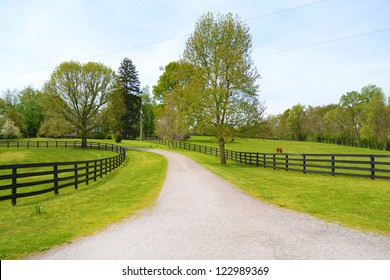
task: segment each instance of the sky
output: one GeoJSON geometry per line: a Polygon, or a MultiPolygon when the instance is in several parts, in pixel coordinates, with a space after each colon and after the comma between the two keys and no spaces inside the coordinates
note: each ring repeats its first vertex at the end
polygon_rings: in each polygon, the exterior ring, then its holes
{"type": "Polygon", "coordinates": [[[21,90],[28,86],[41,90],[55,68],[63,62],[71,60],[85,63],[91,61],[100,62],[116,71],[124,58],[130,58],[138,70],[141,87],[149,86],[152,90],[162,72],[159,68],[182,57],[186,41],[194,29],[197,20],[206,12],[226,14],[230,12],[241,18],[249,27],[252,38],[252,57],[254,64],[261,76],[259,99],[265,103],[267,114],[279,114],[297,104],[316,106],[338,103],[341,95],[353,90],[359,90],[366,85],[374,84],[382,88],[386,95],[390,95],[390,0],[242,0],[238,1],[230,0],[145,0],[141,1],[125,0],[0,0],[0,97],[6,89],[21,90]]]}

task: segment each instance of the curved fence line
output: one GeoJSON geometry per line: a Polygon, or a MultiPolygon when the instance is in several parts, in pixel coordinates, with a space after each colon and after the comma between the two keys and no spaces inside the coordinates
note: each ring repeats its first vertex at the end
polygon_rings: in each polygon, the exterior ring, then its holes
{"type": "MultiPolygon", "coordinates": [[[[332,175],[338,175],[360,177],[364,177],[374,179],[390,179],[390,155],[368,154],[297,154],[242,152],[229,150],[225,150],[226,158],[233,161],[246,164],[264,167],[264,168],[283,169],[287,171],[299,171],[305,173],[316,173],[332,175]]],[[[203,153],[216,156],[220,156],[220,149],[218,148],[201,145],[180,141],[168,141],[163,139],[149,138],[144,140],[177,148],[203,153]]]]}
{"type": "MultiPolygon", "coordinates": [[[[0,201],[5,200],[11,200],[14,207],[18,198],[40,195],[44,193],[53,192],[57,196],[60,189],[72,186],[77,190],[79,185],[83,183],[88,185],[91,180],[95,181],[111,172],[123,164],[126,158],[126,149],[117,145],[102,143],[89,142],[86,148],[91,149],[105,150],[118,153],[118,155],[111,157],[95,160],[67,162],[36,163],[26,164],[22,164],[0,165],[0,201]]],[[[0,142],[0,148],[82,148],[81,142],[75,141],[9,141],[5,142],[0,142]]]]}

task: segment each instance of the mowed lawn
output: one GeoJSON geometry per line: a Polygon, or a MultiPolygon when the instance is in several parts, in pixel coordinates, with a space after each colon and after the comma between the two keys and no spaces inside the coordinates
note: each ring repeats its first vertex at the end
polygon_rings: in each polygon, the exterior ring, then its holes
{"type": "MultiPolygon", "coordinates": [[[[338,145],[325,143],[296,141],[280,140],[250,139],[234,139],[232,143],[230,138],[226,143],[226,149],[237,151],[248,152],[271,153],[275,153],[277,147],[282,147],[284,153],[299,154],[307,153],[305,154],[315,153],[319,154],[324,153],[333,154],[386,154],[390,155],[389,151],[378,150],[356,147],[338,145]]],[[[208,146],[219,147],[213,137],[203,136],[193,136],[187,141],[191,143],[208,146]]]]}
{"type": "MultiPolygon", "coordinates": [[[[284,208],[308,214],[327,221],[362,230],[370,231],[390,236],[390,180],[374,180],[362,178],[313,174],[305,174],[295,171],[275,170],[271,168],[255,167],[229,161],[227,165],[220,165],[218,157],[177,149],[168,149],[172,151],[182,153],[198,162],[214,173],[220,176],[241,189],[246,193],[262,201],[284,208]]],[[[282,146],[287,152],[294,153],[348,153],[389,154],[389,152],[319,143],[248,139],[241,139],[227,145],[228,149],[239,151],[274,152],[275,147],[282,146]]],[[[211,137],[191,137],[190,142],[210,146],[217,146],[211,137]]],[[[167,148],[153,143],[137,144],[154,147],[167,148]]]]}
{"type": "MultiPolygon", "coordinates": [[[[30,254],[44,251],[56,245],[65,244],[76,238],[89,235],[97,231],[102,230],[109,224],[122,220],[142,209],[152,206],[158,196],[164,180],[167,166],[167,161],[161,156],[151,153],[136,151],[128,151],[125,163],[117,170],[95,183],[88,185],[81,185],[77,191],[71,187],[61,190],[58,196],[51,194],[22,199],[18,199],[17,206],[12,207],[10,201],[4,201],[0,203],[0,259],[18,259],[30,254]]],[[[51,155],[52,151],[40,147],[38,151],[40,161],[59,161],[93,159],[99,157],[113,156],[115,153],[92,150],[87,150],[93,154],[82,154],[79,149],[74,155],[69,148],[65,150],[66,157],[58,148],[52,153],[58,156],[51,155]],[[57,160],[59,155],[62,160],[57,160]]],[[[8,157],[7,162],[11,160],[31,157],[32,150],[20,151],[2,150],[2,154],[8,157]]],[[[5,157],[1,156],[2,165],[5,157]]]]}
{"type": "Polygon", "coordinates": [[[73,147],[65,148],[47,148],[43,147],[37,148],[32,147],[28,148],[22,147],[24,148],[0,148],[0,165],[16,164],[31,163],[54,162],[78,161],[99,159],[104,158],[115,156],[116,154],[115,152],[102,150],[91,149],[71,148],[73,147]]]}

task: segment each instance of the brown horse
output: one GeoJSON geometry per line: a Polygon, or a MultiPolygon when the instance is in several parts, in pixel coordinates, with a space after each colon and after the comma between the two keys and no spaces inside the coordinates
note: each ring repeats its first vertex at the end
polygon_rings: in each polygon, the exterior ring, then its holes
{"type": "Polygon", "coordinates": [[[276,149],[276,153],[283,153],[283,151],[282,147],[277,147],[276,149]]]}

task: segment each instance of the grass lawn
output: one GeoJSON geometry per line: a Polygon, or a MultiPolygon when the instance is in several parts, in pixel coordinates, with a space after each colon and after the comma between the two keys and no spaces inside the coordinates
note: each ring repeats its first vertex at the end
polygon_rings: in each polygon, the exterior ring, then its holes
{"type": "MultiPolygon", "coordinates": [[[[51,194],[22,199],[18,200],[17,206],[12,207],[9,201],[0,202],[0,259],[17,259],[33,253],[46,250],[56,245],[65,244],[76,238],[89,235],[104,228],[111,223],[119,221],[133,214],[138,210],[153,205],[161,189],[165,176],[167,165],[167,161],[161,156],[151,153],[136,151],[128,151],[127,158],[123,166],[108,176],[88,186],[81,186],[77,191],[71,188],[64,189],[57,197],[51,194]]],[[[74,160],[76,155],[71,155],[70,159],[74,160]]],[[[92,150],[91,152],[105,153],[92,150]]],[[[41,159],[46,158],[40,154],[41,159]]],[[[67,148],[66,153],[71,150],[67,148]]],[[[86,159],[83,154],[82,159],[86,159]]]]}
{"type": "MultiPolygon", "coordinates": [[[[276,140],[251,139],[236,139],[232,142],[227,140],[226,149],[237,151],[247,152],[276,153],[276,147],[282,147],[284,153],[295,153],[299,154],[306,153],[326,153],[330,154],[334,153],[344,154],[342,153],[369,154],[390,154],[390,152],[386,151],[371,149],[354,147],[331,144],[314,142],[302,142],[298,141],[276,140]]],[[[190,143],[208,146],[219,147],[213,137],[201,136],[192,136],[189,140],[190,143]]]]}
{"type": "MultiPolygon", "coordinates": [[[[327,221],[358,229],[371,231],[390,236],[390,182],[385,180],[374,180],[361,178],[312,174],[305,174],[298,172],[279,170],[274,170],[270,168],[254,167],[229,161],[225,166],[220,165],[218,157],[177,149],[168,150],[181,153],[193,159],[214,173],[225,179],[241,189],[246,193],[260,200],[285,208],[300,212],[306,213],[327,221]]],[[[312,153],[381,153],[381,151],[317,143],[281,141],[295,153],[302,152],[306,149],[310,149],[312,153]]],[[[246,148],[249,152],[255,150],[267,152],[274,152],[270,150],[277,143],[272,140],[250,140],[241,140],[228,146],[230,149],[241,150],[245,149],[245,144],[249,143],[246,148]]],[[[193,137],[192,142],[205,145],[212,145],[210,138],[205,139],[193,137]]],[[[151,143],[132,142],[127,144],[149,147],[169,148],[151,143]]]]}
{"type": "Polygon", "coordinates": [[[110,151],[90,149],[70,148],[34,148],[0,148],[0,165],[30,163],[53,162],[77,161],[90,160],[111,157],[116,155],[116,153],[110,151]]]}

